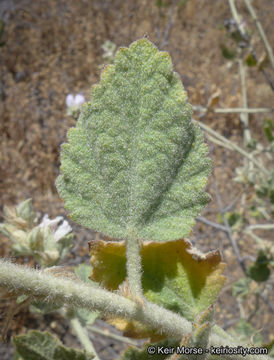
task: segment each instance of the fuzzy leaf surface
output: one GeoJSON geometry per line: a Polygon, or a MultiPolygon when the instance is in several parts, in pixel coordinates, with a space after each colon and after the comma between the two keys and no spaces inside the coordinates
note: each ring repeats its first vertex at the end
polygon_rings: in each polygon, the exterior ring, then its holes
{"type": "Polygon", "coordinates": [[[70,348],[64,347],[59,340],[49,333],[32,330],[25,334],[14,337],[13,342],[15,346],[17,354],[24,360],[90,360],[95,357],[86,354],[81,351],[70,348]]]}
{"type": "MultiPolygon", "coordinates": [[[[221,262],[221,257],[218,251],[210,252],[206,254],[201,254],[186,240],[180,240],[161,243],[157,242],[145,242],[142,247],[140,252],[142,260],[142,267],[143,271],[142,280],[142,287],[146,298],[150,301],[178,313],[190,321],[193,321],[197,315],[206,310],[216,299],[224,283],[225,278],[222,274],[226,265],[221,262]]],[[[126,257],[125,242],[108,242],[101,240],[90,242],[90,249],[92,268],[91,279],[99,283],[109,290],[117,290],[125,296],[130,298],[131,294],[127,286],[126,277],[126,257]]],[[[159,334],[155,334],[145,326],[135,322],[115,318],[108,321],[116,326],[128,336],[137,337],[149,337],[155,340],[160,339],[159,334]]]]}
{"type": "Polygon", "coordinates": [[[114,64],[106,67],[101,74],[101,82],[92,88],[91,101],[83,106],[81,114],[75,128],[70,129],[68,133],[68,143],[62,146],[61,159],[61,174],[57,180],[57,189],[73,219],[80,224],[114,238],[124,239],[134,232],[137,238],[145,240],[164,241],[178,239],[190,233],[194,220],[209,200],[208,194],[203,191],[209,174],[211,165],[201,129],[191,121],[192,110],[178,74],[173,71],[170,57],[167,52],[160,52],[148,39],[141,39],[131,44],[130,48],[120,48],[115,57],[114,64]]]}

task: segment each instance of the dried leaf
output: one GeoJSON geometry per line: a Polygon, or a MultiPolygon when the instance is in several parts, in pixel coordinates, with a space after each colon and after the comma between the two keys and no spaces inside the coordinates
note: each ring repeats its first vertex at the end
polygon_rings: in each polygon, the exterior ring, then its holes
{"type": "MultiPolygon", "coordinates": [[[[223,285],[225,278],[222,274],[226,264],[221,262],[221,256],[218,251],[210,252],[206,254],[201,253],[191,246],[189,241],[183,239],[180,240],[162,243],[158,242],[144,242],[141,251],[143,275],[142,276],[142,283],[144,294],[148,300],[178,313],[191,321],[199,314],[204,311],[215,301],[218,294],[223,285]]],[[[126,259],[125,242],[106,242],[102,240],[98,240],[89,243],[90,247],[91,261],[93,270],[90,278],[110,290],[118,290],[122,288],[123,295],[126,295],[126,259]]],[[[151,336],[151,332],[148,328],[126,320],[116,319],[110,321],[129,336],[139,337],[151,336]]],[[[157,333],[155,338],[159,339],[157,333]]]]}

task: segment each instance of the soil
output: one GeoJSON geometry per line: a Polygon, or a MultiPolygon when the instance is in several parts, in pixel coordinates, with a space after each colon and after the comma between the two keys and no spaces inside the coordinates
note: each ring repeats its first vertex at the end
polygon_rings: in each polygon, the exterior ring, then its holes
{"type": "MultiPolygon", "coordinates": [[[[127,45],[146,34],[162,50],[168,51],[188,93],[190,104],[197,106],[207,106],[208,100],[218,90],[220,94],[218,108],[242,107],[242,92],[237,59],[226,59],[221,53],[224,47],[237,49],[235,44],[224,25],[232,19],[228,1],[216,1],[194,0],[190,1],[114,0],[49,0],[0,0],[0,18],[6,26],[0,42],[4,42],[0,49],[0,151],[1,170],[0,183],[1,205],[13,205],[31,197],[36,210],[53,218],[58,215],[67,215],[55,187],[55,180],[59,172],[60,160],[60,145],[66,141],[67,130],[75,124],[75,120],[66,114],[66,96],[70,93],[82,93],[88,100],[91,86],[99,81],[100,67],[104,62],[102,46],[108,39],[118,47],[127,45]]],[[[244,276],[234,254],[226,234],[197,221],[191,239],[200,250],[207,251],[220,248],[227,266],[226,271],[227,281],[217,304],[216,322],[227,328],[240,317],[239,306],[231,291],[231,283],[244,276]]],[[[243,156],[208,141],[214,165],[214,172],[224,206],[226,206],[244,190],[243,186],[232,181],[235,176],[235,168],[243,165],[243,156]]],[[[15,316],[9,332],[9,338],[30,329],[49,329],[54,332],[69,346],[77,344],[64,322],[54,314],[42,319],[26,310],[15,316]]],[[[246,88],[249,107],[273,107],[273,93],[263,73],[256,67],[246,67],[246,88]]],[[[217,114],[211,111],[201,118],[196,110],[194,117],[212,128],[230,140],[243,146],[243,130],[239,114],[217,114]]],[[[87,241],[95,238],[96,233],[79,227],[71,222],[75,233],[74,246],[67,264],[71,266],[89,261],[87,241]]],[[[272,0],[257,0],[253,5],[270,43],[274,43],[272,0]]],[[[99,335],[91,335],[102,360],[118,358],[126,345],[99,335]]],[[[265,52],[264,46],[243,1],[236,1],[238,10],[250,33],[251,42],[259,59],[265,52]]],[[[258,314],[250,320],[256,330],[263,329],[262,333],[265,343],[271,339],[271,314],[269,306],[261,300],[258,314]]],[[[252,135],[258,141],[264,144],[263,119],[271,117],[271,113],[258,113],[249,115],[249,123],[252,135]]],[[[219,209],[211,175],[208,185],[212,200],[201,215],[216,222],[219,209]]],[[[238,243],[243,256],[256,255],[256,247],[252,238],[242,235],[238,243]]],[[[12,345],[0,343],[0,359],[12,360],[12,345]]],[[[232,209],[245,209],[253,190],[246,190],[246,204],[240,196],[232,209]]],[[[0,256],[10,256],[10,248],[6,239],[1,238],[0,256]]],[[[269,80],[274,81],[270,66],[266,64],[265,71],[269,80]]],[[[253,299],[243,305],[250,311],[255,307],[253,299]]],[[[1,299],[1,311],[8,308],[8,301],[1,299]]],[[[248,55],[248,49],[243,49],[243,59],[248,55]]],[[[109,327],[101,321],[98,326],[109,327]]],[[[271,303],[269,292],[265,295],[271,303]]],[[[0,323],[5,318],[2,313],[0,323]]],[[[29,259],[19,260],[28,263],[29,259]]],[[[269,238],[269,232],[265,236],[269,238]]]]}

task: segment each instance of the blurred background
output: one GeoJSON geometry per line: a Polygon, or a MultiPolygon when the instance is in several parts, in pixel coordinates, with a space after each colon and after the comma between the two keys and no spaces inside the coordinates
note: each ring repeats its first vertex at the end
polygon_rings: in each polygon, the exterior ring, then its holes
{"type": "MultiPolygon", "coordinates": [[[[247,293],[233,291],[233,283],[248,277],[242,265],[257,264],[258,251],[263,248],[266,252],[273,237],[272,226],[258,229],[251,234],[245,230],[257,224],[270,224],[272,220],[273,182],[270,174],[266,175],[232,146],[225,143],[224,138],[238,145],[248,153],[259,157],[260,164],[268,170],[273,169],[273,153],[268,149],[272,142],[274,77],[271,53],[267,47],[274,44],[273,0],[248,1],[260,22],[267,40],[265,44],[245,0],[229,1],[181,0],[100,0],[0,0],[0,189],[1,205],[0,220],[4,221],[3,205],[13,206],[28,198],[32,198],[34,209],[42,215],[47,214],[52,218],[58,215],[68,216],[54,186],[60,164],[60,145],[66,141],[67,130],[76,123],[75,111],[71,110],[73,96],[80,95],[89,101],[91,85],[99,81],[102,67],[111,62],[117,48],[127,45],[145,35],[161,49],[170,52],[175,71],[179,73],[194,109],[193,118],[224,137],[218,138],[206,131],[206,135],[214,165],[214,171],[207,187],[213,199],[204,211],[193,232],[191,239],[200,250],[207,251],[219,248],[227,265],[226,273],[227,281],[222,291],[217,307],[216,321],[226,329],[235,328],[241,318],[246,321],[239,326],[249,337],[259,330],[262,343],[270,343],[273,336],[273,280],[270,275],[261,282],[249,276],[247,293]],[[241,257],[237,256],[233,242],[237,242],[241,257]],[[244,109],[236,112],[228,111],[234,108],[244,109]],[[255,295],[259,287],[262,297],[255,295]],[[256,110],[249,112],[248,107],[256,110]]],[[[26,328],[50,328],[66,341],[73,342],[72,337],[66,339],[67,324],[59,324],[52,314],[42,326],[35,316],[26,309],[24,314],[17,314],[9,331],[9,337],[24,332],[26,328]]],[[[66,264],[75,265],[85,261],[88,265],[87,242],[97,235],[93,232],[81,228],[70,222],[75,235],[73,248],[66,264]]],[[[115,341],[97,334],[93,339],[98,351],[105,351],[104,359],[114,359],[113,351],[119,354],[120,348],[115,341]]],[[[0,256],[11,256],[11,249],[7,240],[1,237],[0,256]]],[[[4,309],[8,302],[2,302],[0,323],[4,318],[4,309]]],[[[3,354],[8,354],[9,345],[4,345],[3,354]]],[[[105,327],[102,321],[98,326],[105,327]]]]}

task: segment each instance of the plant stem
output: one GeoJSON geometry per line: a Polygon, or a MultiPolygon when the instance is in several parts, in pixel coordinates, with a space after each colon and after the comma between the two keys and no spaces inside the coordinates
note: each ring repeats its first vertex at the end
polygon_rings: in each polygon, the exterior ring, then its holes
{"type": "MultiPolygon", "coordinates": [[[[92,311],[97,310],[104,314],[113,315],[131,320],[132,319],[139,321],[147,325],[159,333],[165,334],[171,337],[181,338],[192,330],[192,326],[191,322],[178,315],[155,304],[148,302],[145,309],[140,308],[134,302],[115,293],[76,281],[63,278],[58,278],[52,275],[39,270],[35,270],[24,266],[19,266],[4,260],[0,259],[0,287],[4,287],[9,289],[18,293],[25,293],[31,296],[36,297],[45,302],[66,304],[73,308],[86,308],[92,311]]],[[[221,329],[215,325],[209,339],[209,346],[236,346],[241,345],[221,329]]],[[[270,357],[264,356],[246,355],[245,360],[270,360],[270,357]]],[[[233,360],[242,360],[242,356],[233,355],[233,360]]],[[[232,357],[222,356],[222,359],[232,359],[232,357]]]]}
{"type": "Polygon", "coordinates": [[[258,229],[259,230],[270,230],[274,229],[274,224],[256,224],[252,225],[249,225],[247,228],[247,229],[252,230],[258,229]]]}
{"type": "Polygon", "coordinates": [[[213,112],[218,113],[261,113],[270,112],[274,112],[274,108],[229,108],[225,109],[227,108],[220,109],[222,108],[217,108],[213,110],[215,111],[213,112]]]}
{"type": "Polygon", "coordinates": [[[193,107],[194,111],[198,111],[203,112],[203,116],[204,115],[210,110],[214,112],[215,113],[225,114],[228,113],[259,113],[274,112],[274,108],[230,108],[217,108],[209,109],[205,107],[197,106],[194,105],[193,107]]]}
{"type": "MultiPolygon", "coordinates": [[[[242,94],[243,108],[246,109],[248,108],[247,96],[246,87],[246,80],[245,69],[242,58],[238,60],[239,64],[239,69],[241,82],[242,94]]],[[[243,112],[239,115],[243,125],[244,134],[244,144],[247,145],[251,140],[251,136],[250,131],[248,125],[249,125],[249,121],[248,112],[243,112]]]]}
{"type": "Polygon", "coordinates": [[[274,70],[274,58],[273,54],[272,49],[268,41],[262,26],[256,15],[255,11],[250,1],[248,0],[244,0],[245,3],[248,10],[249,11],[251,16],[257,27],[258,31],[260,35],[264,45],[270,61],[272,69],[274,70]]]}
{"type": "Polygon", "coordinates": [[[263,173],[268,176],[269,176],[269,172],[250,154],[248,153],[236,144],[227,139],[203,123],[198,121],[197,121],[202,129],[208,133],[214,136],[218,139],[225,143],[225,145],[227,145],[231,147],[242,155],[247,158],[252,162],[259,168],[260,168],[263,173]]]}
{"type": "Polygon", "coordinates": [[[126,262],[128,280],[131,292],[135,300],[140,301],[143,299],[142,280],[142,264],[140,252],[141,246],[140,241],[136,238],[136,233],[133,227],[128,229],[128,235],[126,241],[126,252],[127,264],[126,262]]]}
{"type": "Polygon", "coordinates": [[[235,0],[228,0],[232,15],[242,36],[244,36],[246,34],[244,26],[239,15],[235,4],[235,0]]]}
{"type": "Polygon", "coordinates": [[[69,305],[72,309],[82,308],[86,308],[92,311],[97,310],[104,315],[112,315],[125,318],[130,320],[135,319],[147,325],[159,333],[165,333],[171,336],[179,337],[184,334],[191,331],[192,326],[190,322],[174,313],[155,304],[147,303],[146,307],[144,310],[133,301],[115,293],[100,288],[64,278],[54,276],[43,271],[31,269],[27,267],[16,265],[4,260],[0,259],[0,287],[4,287],[19,293],[25,293],[34,297],[39,297],[40,301],[69,305]]]}
{"type": "Polygon", "coordinates": [[[201,216],[198,216],[196,219],[196,220],[201,222],[212,227],[216,229],[224,232],[227,233],[228,231],[227,227],[222,225],[209,220],[201,216]]]}
{"type": "Polygon", "coordinates": [[[213,180],[213,184],[217,202],[220,211],[226,228],[227,228],[227,232],[226,233],[231,245],[235,255],[244,274],[246,275],[246,269],[245,265],[244,260],[241,255],[237,242],[233,235],[232,231],[228,223],[226,216],[226,211],[224,211],[224,209],[221,198],[219,192],[215,174],[214,175],[213,180]]]}
{"type": "Polygon", "coordinates": [[[113,333],[107,330],[102,330],[94,325],[87,326],[89,327],[87,328],[91,331],[109,338],[111,338],[117,341],[121,342],[126,343],[132,346],[138,346],[138,342],[126,337],[116,334],[113,333]]]}
{"type": "Polygon", "coordinates": [[[79,320],[75,317],[75,318],[70,319],[70,324],[82,345],[87,352],[93,355],[94,355],[94,360],[100,360],[92,343],[90,340],[86,329],[82,327],[82,326],[79,320]]]}

